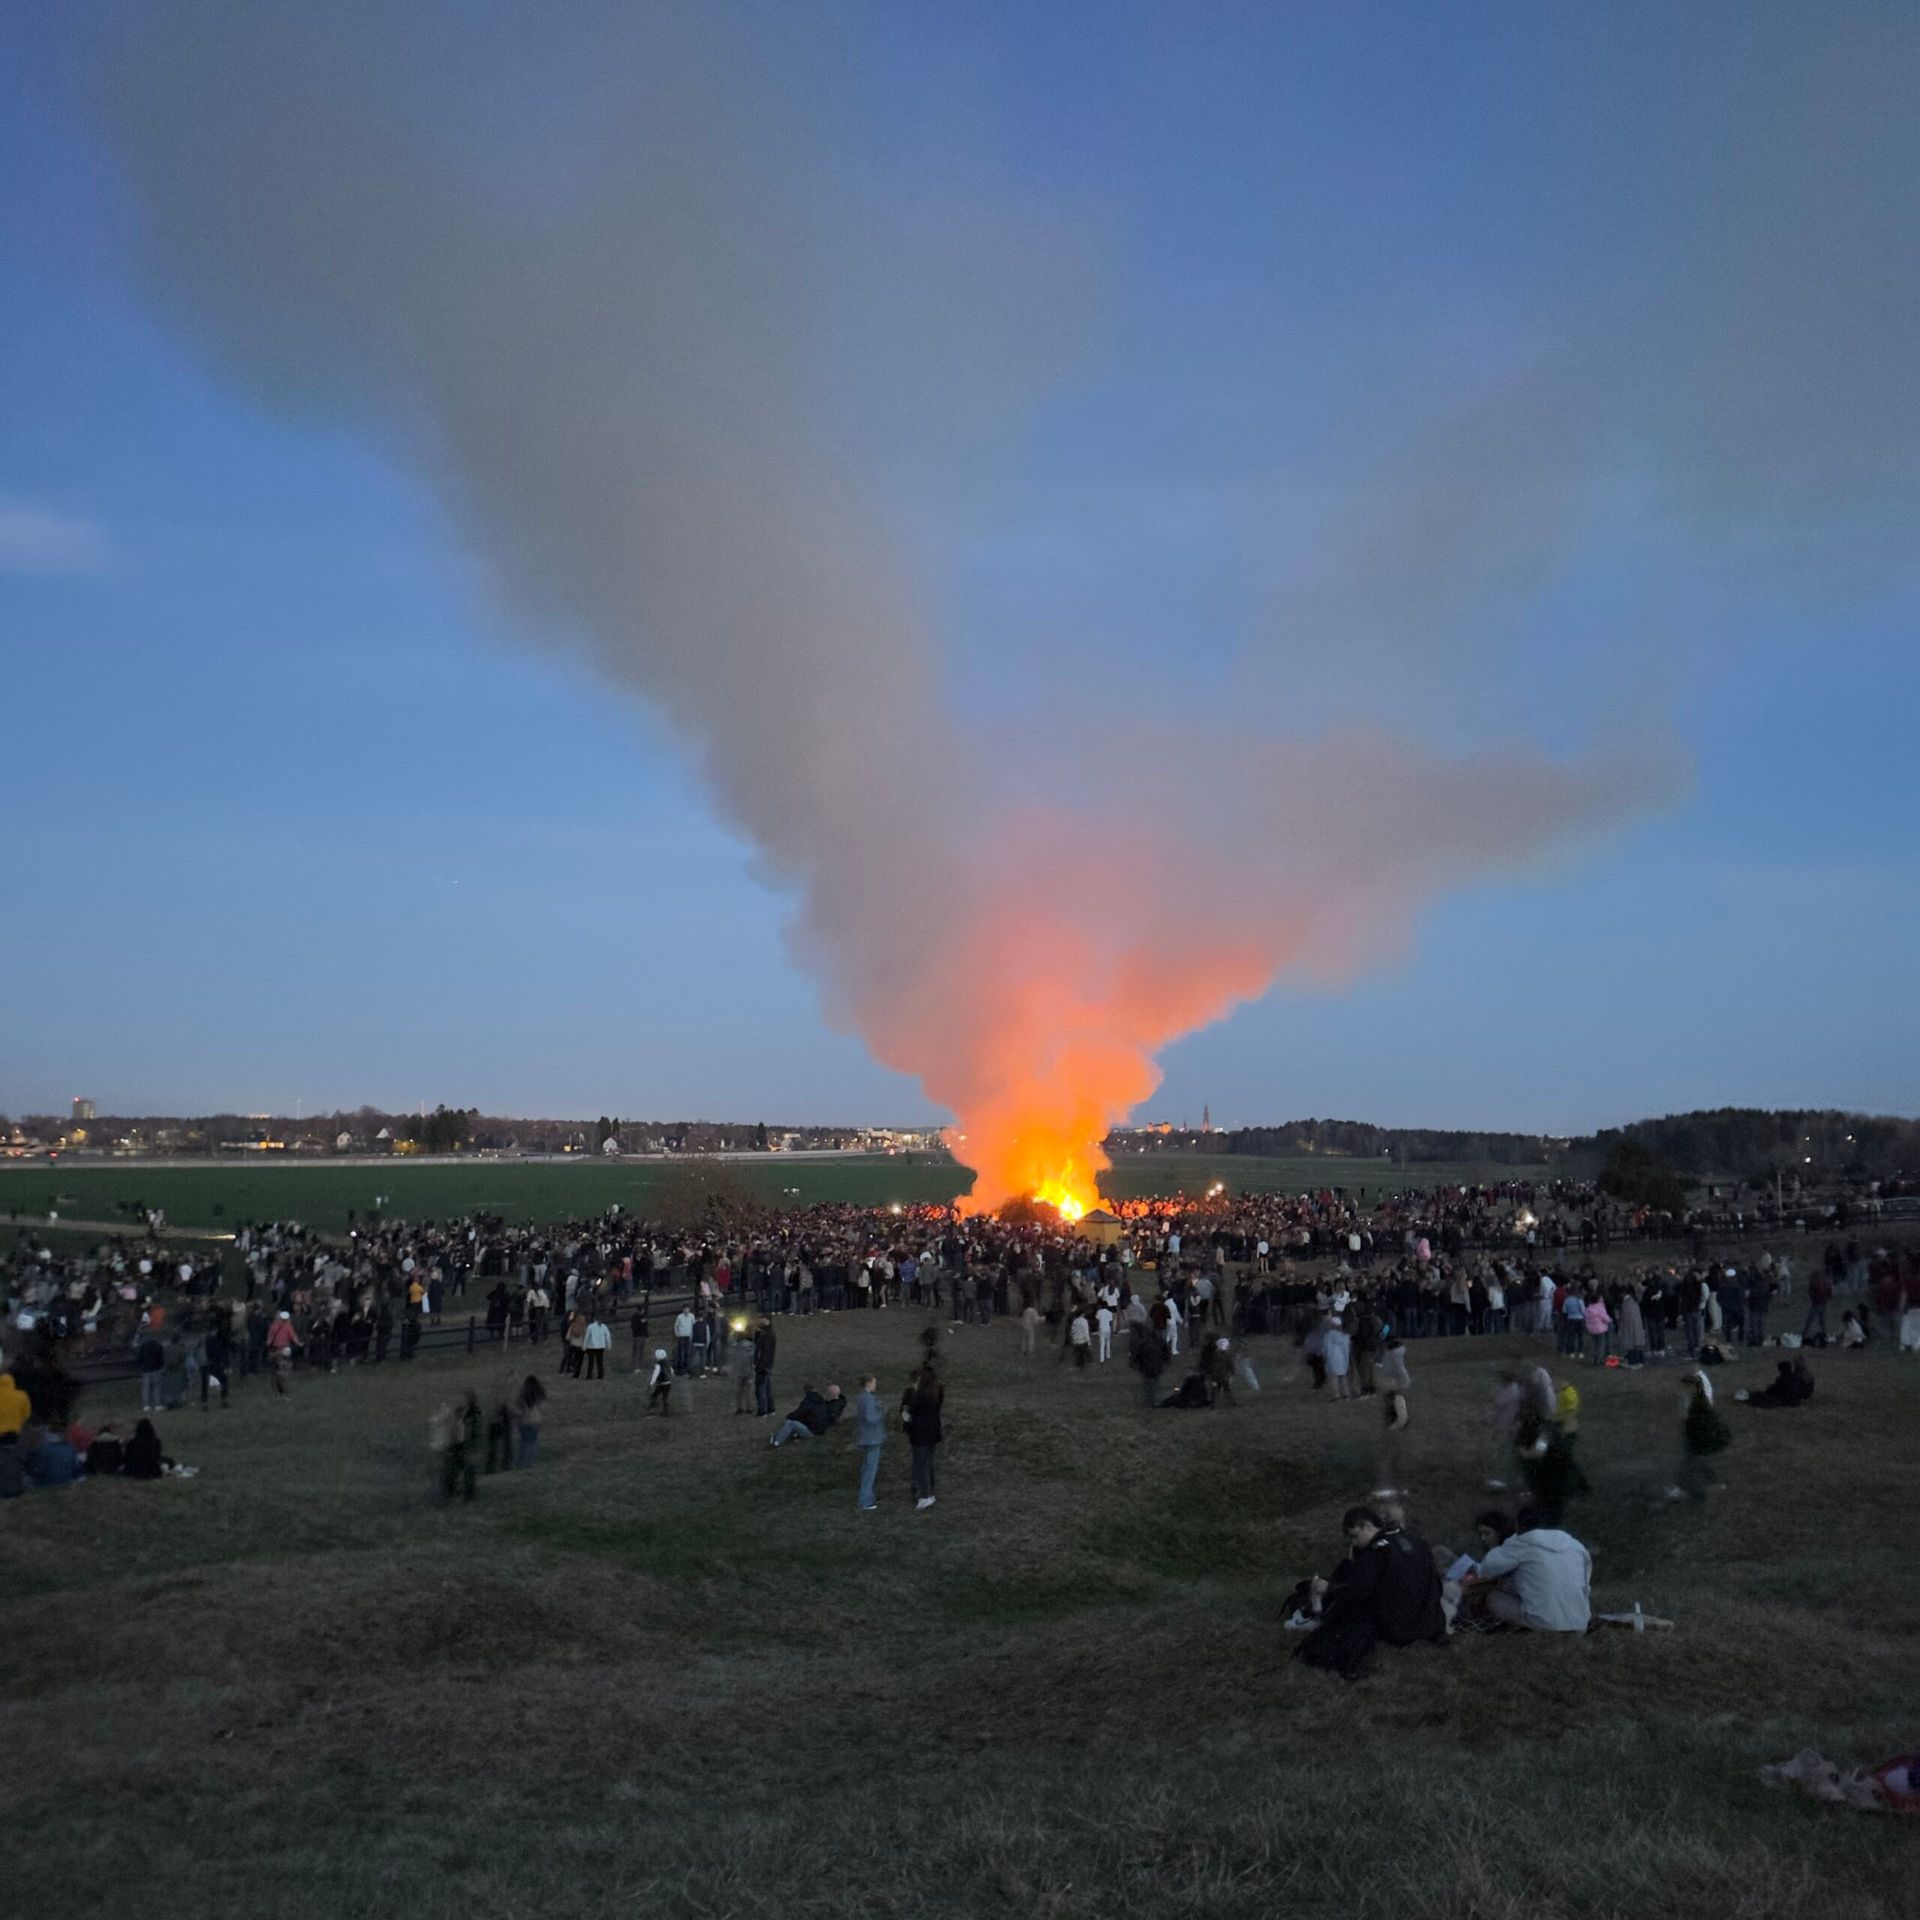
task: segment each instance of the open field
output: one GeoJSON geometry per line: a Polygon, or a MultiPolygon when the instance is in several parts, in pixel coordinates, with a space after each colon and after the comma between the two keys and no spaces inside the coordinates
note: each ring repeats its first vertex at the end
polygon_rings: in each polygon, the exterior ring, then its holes
{"type": "MultiPolygon", "coordinates": [[[[0,1220],[45,1220],[50,1208],[76,1219],[115,1220],[123,1202],[163,1208],[175,1226],[223,1229],[245,1220],[296,1219],[323,1230],[344,1230],[349,1210],[366,1213],[380,1194],[391,1195],[388,1215],[415,1220],[493,1210],[512,1221],[535,1222],[596,1215],[615,1204],[644,1215],[649,1195],[687,1161],[604,1160],[575,1160],[350,1163],[218,1160],[202,1165],[68,1162],[0,1167],[0,1220]]],[[[1297,1191],[1328,1184],[1381,1189],[1528,1176],[1545,1170],[1435,1164],[1395,1168],[1375,1159],[1131,1156],[1108,1175],[1105,1189],[1117,1198],[1174,1192],[1200,1193],[1218,1179],[1236,1190],[1297,1191]]],[[[720,1168],[754,1197],[775,1205],[839,1201],[868,1205],[945,1203],[969,1186],[971,1175],[943,1155],[846,1155],[820,1157],[774,1155],[690,1163],[720,1168]]]]}
{"type": "MultiPolygon", "coordinates": [[[[1596,1601],[1671,1615],[1678,1632],[1558,1643],[1507,1636],[1391,1654],[1357,1687],[1289,1666],[1276,1612],[1292,1579],[1336,1556],[1340,1509],[1374,1484],[1375,1406],[1317,1402],[1278,1343],[1254,1343],[1268,1391],[1210,1414],[1147,1412],[1118,1366],[1083,1376],[1019,1356],[1014,1326],[948,1335],[949,1431],[938,1507],[914,1512],[900,1436],[889,1440],[877,1515],[857,1516],[846,1431],[772,1453],[721,1382],[700,1384],[690,1419],[642,1420],[636,1381],[558,1382],[536,1470],[483,1480],[474,1506],[443,1511],[429,1496],[424,1423],[439,1399],[500,1369],[465,1359],[300,1380],[286,1403],[248,1382],[228,1414],[164,1416],[162,1436],[199,1478],[38,1494],[0,1510],[0,1736],[14,1755],[8,1878],[27,1910],[92,1920],[247,1911],[441,1920],[659,1912],[845,1920],[906,1913],[1083,1917],[1300,1913],[1400,1920],[1895,1919],[1915,1912],[1920,1827],[1770,1794],[1753,1770],[1804,1745],[1871,1762],[1916,1744],[1920,1618],[1904,1511],[1920,1462],[1912,1405],[1920,1364],[1888,1355],[1813,1355],[1821,1392],[1804,1412],[1731,1416],[1738,1440],[1704,1509],[1658,1504],[1677,1450],[1674,1372],[1586,1373],[1582,1452],[1596,1489],[1570,1522],[1596,1551],[1596,1601]]],[[[1460,1543],[1479,1504],[1491,1370],[1519,1341],[1415,1343],[1414,1517],[1433,1540],[1460,1543]]],[[[871,1366],[896,1395],[921,1319],[892,1311],[781,1323],[777,1404],[871,1366]]],[[[87,1411],[132,1415],[131,1389],[100,1390],[87,1411]]]]}

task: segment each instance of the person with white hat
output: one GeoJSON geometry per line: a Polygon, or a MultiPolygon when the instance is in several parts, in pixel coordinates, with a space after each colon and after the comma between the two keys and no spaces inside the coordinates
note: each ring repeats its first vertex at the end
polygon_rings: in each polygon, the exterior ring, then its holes
{"type": "Polygon", "coordinates": [[[657,1407],[663,1417],[670,1416],[670,1400],[673,1375],[666,1348],[657,1348],[654,1352],[654,1362],[649,1378],[648,1412],[657,1407]]]}

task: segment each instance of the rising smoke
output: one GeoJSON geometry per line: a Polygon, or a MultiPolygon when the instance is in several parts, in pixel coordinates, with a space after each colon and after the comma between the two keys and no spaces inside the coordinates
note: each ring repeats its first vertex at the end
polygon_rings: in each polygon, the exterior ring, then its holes
{"type": "MultiPolygon", "coordinates": [[[[832,282],[850,241],[836,182],[705,10],[612,15],[589,111],[530,178],[462,91],[463,61],[493,15],[254,5],[146,11],[104,62],[95,98],[132,192],[143,272],[181,328],[264,405],[377,437],[424,478],[528,635],[585,650],[605,674],[661,710],[693,752],[719,807],[758,847],[767,877],[797,901],[793,940],[839,1017],[950,1112],[986,1202],[1064,1179],[1086,1192],[1104,1133],[1157,1085],[1159,1050],[1289,976],[1335,980],[1401,946],[1421,906],[1445,889],[1526,865],[1673,797],[1684,775],[1670,750],[1620,747],[1570,762],[1522,748],[1457,757],[1361,727],[1302,740],[1167,721],[1054,737],[1046,782],[1001,780],[995,740],[957,720],[909,550],[836,423],[820,354],[845,318],[832,282]]],[[[959,308],[1021,281],[1021,227],[1012,220],[950,291],[959,308]]],[[[1035,355],[1007,372],[1015,388],[1058,359],[1058,338],[1034,312],[1035,355]]]]}

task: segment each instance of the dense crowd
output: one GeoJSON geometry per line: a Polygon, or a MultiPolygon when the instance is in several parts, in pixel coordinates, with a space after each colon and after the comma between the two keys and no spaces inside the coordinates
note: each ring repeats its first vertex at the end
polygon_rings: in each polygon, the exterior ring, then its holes
{"type": "Polygon", "coordinates": [[[1126,1365],[1154,1410],[1203,1411],[1261,1386],[1247,1343],[1273,1337],[1296,1350],[1315,1393],[1380,1409],[1373,1503],[1346,1515],[1347,1555],[1331,1573],[1304,1581],[1289,1611],[1307,1662],[1352,1675],[1374,1650],[1456,1632],[1585,1629],[1591,1557],[1563,1523],[1586,1484],[1578,1454],[1581,1368],[1679,1366],[1683,1391],[1670,1498],[1703,1498],[1730,1432],[1716,1404],[1712,1370],[1742,1346],[1787,1348],[1771,1385],[1742,1399],[1756,1412],[1806,1406],[1815,1390],[1807,1349],[1875,1343],[1920,1350],[1920,1256],[1835,1237],[1807,1261],[1779,1253],[1594,1263],[1613,1231],[1590,1189],[1452,1188],[1360,1206],[1341,1194],[1125,1205],[1097,1240],[1050,1218],[961,1217],[949,1209],[825,1206],[677,1230],[619,1215],[534,1229],[487,1216],[423,1225],[371,1221],[334,1240],[289,1223],[245,1227],[214,1255],[126,1243],[65,1255],[23,1234],[0,1269],[8,1372],[0,1372],[0,1496],[110,1474],[146,1480],[186,1472],[165,1451],[154,1416],[229,1406],[236,1380],[259,1375],[281,1396],[304,1374],[410,1362],[433,1326],[456,1320],[503,1357],[493,1385],[441,1405],[428,1434],[443,1498],[471,1499],[482,1474],[535,1467],[551,1379],[604,1380],[610,1363],[645,1377],[647,1410],[669,1420],[690,1410],[694,1382],[717,1375],[731,1383],[733,1415],[768,1421],[772,1449],[822,1438],[844,1420],[860,1462],[856,1505],[876,1508],[879,1455],[892,1431],[905,1432],[916,1508],[937,1503],[943,1403],[937,1328],[1016,1323],[1022,1356],[1080,1370],[1126,1365]],[[1526,1359],[1500,1370],[1489,1413],[1488,1491],[1523,1499],[1480,1516],[1477,1552],[1437,1553],[1410,1530],[1402,1507],[1418,1341],[1503,1337],[1526,1359]],[[890,1411],[871,1375],[852,1393],[811,1383],[778,1415],[779,1327],[795,1317],[902,1309],[926,1323],[927,1351],[890,1411]],[[131,1357],[143,1415],[130,1435],[80,1419],[73,1354],[131,1357]]]}

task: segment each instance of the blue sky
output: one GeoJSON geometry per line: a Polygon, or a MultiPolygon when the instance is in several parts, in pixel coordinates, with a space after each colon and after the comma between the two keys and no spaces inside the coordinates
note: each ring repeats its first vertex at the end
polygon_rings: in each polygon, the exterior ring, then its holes
{"type": "MultiPolygon", "coordinates": [[[[1916,466],[1914,165],[1915,29],[1896,12],[1449,9],[858,9],[772,67],[809,164],[794,193],[823,202],[834,290],[807,365],[807,418],[880,499],[952,700],[982,739],[1015,741],[1052,711],[1228,713],[1286,736],[1360,717],[1454,748],[1519,740],[1574,754],[1623,733],[1678,739],[1692,768],[1687,793],[1510,878],[1451,891],[1342,991],[1289,986],[1169,1049],[1150,1115],[1247,1123],[1318,1112],[1409,1124],[1578,1128],[1700,1104],[1826,1104],[1913,1113],[1920,1088],[1916,466]],[[1452,509],[1444,566],[1399,562],[1452,509]]],[[[875,1066],[783,944],[790,911],[648,700],[500,603],[471,530],[388,434],[247,376],[141,252],[142,188],[91,88],[121,22],[111,9],[78,25],[9,17],[0,86],[0,688],[8,739],[0,1110],[48,1111],[81,1092],[118,1111],[452,1102],[516,1112],[913,1120],[933,1112],[913,1081],[875,1066]]],[[[507,110],[501,193],[567,196],[622,88],[591,56],[615,16],[584,9],[548,59],[479,33],[470,75],[411,102],[450,141],[507,110]]],[[[747,36],[791,35],[791,17],[745,15],[747,36]]],[[[173,31],[190,43],[218,18],[182,9],[173,31]]]]}

